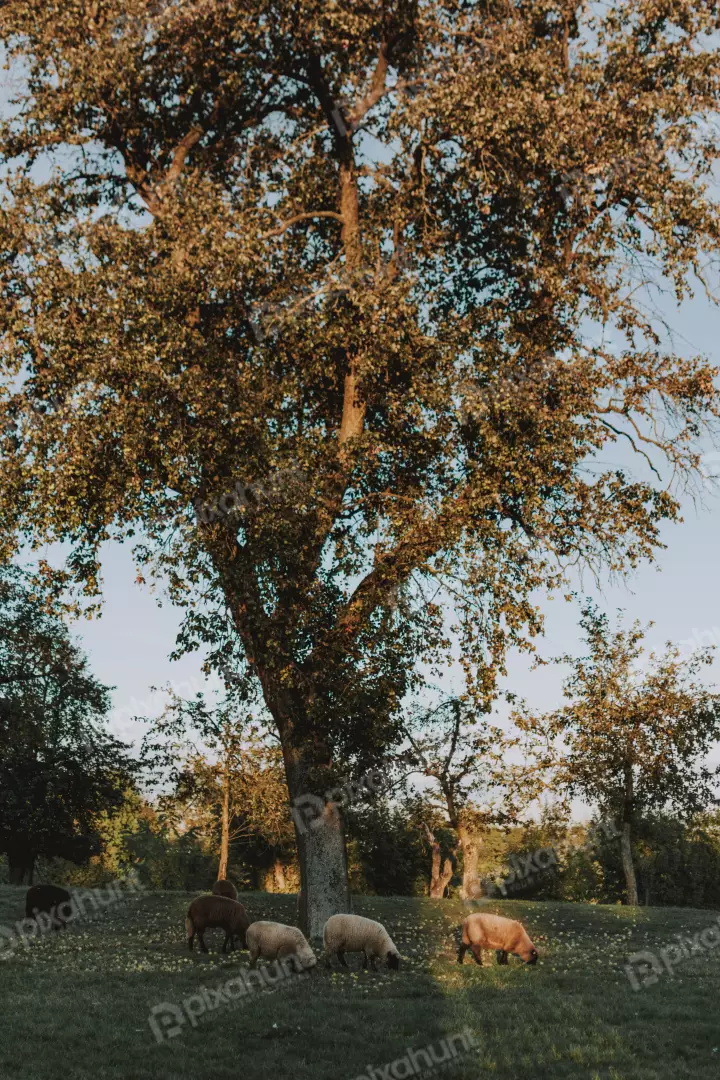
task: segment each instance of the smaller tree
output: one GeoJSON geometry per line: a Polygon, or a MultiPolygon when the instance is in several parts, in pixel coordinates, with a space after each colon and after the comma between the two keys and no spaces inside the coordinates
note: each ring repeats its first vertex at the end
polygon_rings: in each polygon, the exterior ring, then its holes
{"type": "Polygon", "coordinates": [[[181,807],[184,818],[208,838],[211,846],[219,853],[218,878],[227,878],[232,848],[239,842],[260,845],[273,855],[276,880],[282,883],[282,865],[278,855],[292,845],[293,832],[280,747],[270,743],[249,708],[244,695],[233,692],[212,709],[201,695],[190,702],[173,695],[162,716],[154,722],[144,741],[143,753],[172,785],[172,791],[160,799],[166,815],[175,814],[181,807]],[[200,737],[200,743],[193,742],[191,731],[200,737]]]}
{"type": "MultiPolygon", "coordinates": [[[[478,867],[483,833],[491,824],[505,824],[516,820],[521,807],[528,801],[533,790],[531,782],[523,772],[524,784],[515,783],[516,772],[507,762],[508,754],[518,742],[499,726],[491,724],[465,699],[451,697],[433,709],[415,715],[405,728],[411,751],[405,756],[413,772],[431,779],[430,805],[441,808],[457,837],[463,860],[463,898],[477,898],[482,892],[478,867]]],[[[425,825],[433,856],[432,894],[441,896],[452,875],[452,860],[447,858],[441,863],[441,850],[433,831],[425,825]]]]}
{"type": "Polygon", "coordinates": [[[554,785],[569,795],[579,795],[621,824],[621,853],[628,905],[639,903],[632,843],[639,821],[648,812],[668,810],[687,818],[716,801],[714,779],[718,771],[703,763],[711,746],[720,736],[720,696],[698,682],[698,672],[712,660],[711,650],[701,650],[683,662],[678,649],[669,643],[663,656],[651,652],[641,667],[645,632],[637,621],[628,630],[620,624],[612,631],[607,616],[586,602],[580,623],[590,651],[583,658],[559,657],[556,662],[570,663],[573,670],[562,688],[570,703],[543,716],[520,710],[514,718],[522,729],[547,741],[554,785]]]}

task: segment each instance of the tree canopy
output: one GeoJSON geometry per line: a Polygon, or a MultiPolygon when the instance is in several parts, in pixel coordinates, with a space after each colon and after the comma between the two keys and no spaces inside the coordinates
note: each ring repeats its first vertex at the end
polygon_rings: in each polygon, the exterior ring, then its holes
{"type": "Polygon", "coordinates": [[[95,827],[98,816],[120,806],[133,782],[135,768],[126,755],[126,748],[104,730],[110,706],[109,690],[90,674],[86,659],[71,639],[63,621],[47,612],[44,600],[34,592],[28,578],[15,567],[0,568],[0,851],[8,856],[13,881],[30,880],[37,855],[60,856],[80,864],[99,851],[95,827]]]}

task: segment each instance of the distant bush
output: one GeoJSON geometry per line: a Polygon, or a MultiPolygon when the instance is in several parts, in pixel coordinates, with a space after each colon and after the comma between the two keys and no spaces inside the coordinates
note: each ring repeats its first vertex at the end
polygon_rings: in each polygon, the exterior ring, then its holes
{"type": "MultiPolygon", "coordinates": [[[[496,858],[485,877],[486,890],[517,899],[553,900],[604,903],[622,903],[625,889],[618,840],[591,827],[541,822],[503,834],[498,830],[491,831],[496,858]],[[539,851],[545,853],[541,859],[536,858],[539,851]]],[[[646,819],[637,824],[635,850],[640,904],[720,908],[720,815],[716,812],[687,823],[661,816],[646,819]]]]}
{"type": "Polygon", "coordinates": [[[128,849],[133,856],[141,882],[150,888],[193,891],[210,888],[217,875],[217,855],[206,848],[193,828],[178,836],[163,828],[153,828],[149,822],[142,821],[139,829],[127,838],[128,849]]]}
{"type": "Polygon", "coordinates": [[[386,800],[354,808],[348,816],[348,857],[351,892],[375,895],[426,895],[428,887],[430,864],[415,805],[407,804],[390,805],[386,800]]]}

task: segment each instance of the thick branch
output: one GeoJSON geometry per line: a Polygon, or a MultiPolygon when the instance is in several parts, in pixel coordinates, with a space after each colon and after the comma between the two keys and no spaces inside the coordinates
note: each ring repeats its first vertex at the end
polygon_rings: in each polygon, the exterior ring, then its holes
{"type": "Polygon", "coordinates": [[[172,156],[172,163],[166,174],[165,183],[168,185],[175,183],[179,178],[190,150],[198,143],[204,132],[204,128],[199,126],[195,126],[188,132],[176,147],[172,156]]]}
{"type": "Polygon", "coordinates": [[[357,126],[370,109],[382,98],[386,91],[385,84],[389,65],[387,53],[387,43],[383,42],[380,47],[376,65],[368,92],[362,99],[355,104],[348,117],[353,126],[357,126]]]}
{"type": "Polygon", "coordinates": [[[313,211],[309,212],[298,213],[286,221],[280,226],[261,235],[260,239],[265,239],[282,235],[286,230],[296,223],[303,220],[319,218],[331,218],[339,221],[344,224],[344,218],[341,214],[331,211],[313,211]]]}

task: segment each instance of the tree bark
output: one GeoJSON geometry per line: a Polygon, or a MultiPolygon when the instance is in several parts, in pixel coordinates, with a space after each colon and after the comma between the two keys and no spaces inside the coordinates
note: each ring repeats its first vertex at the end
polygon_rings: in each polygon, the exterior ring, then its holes
{"type": "Polygon", "coordinates": [[[425,825],[432,852],[431,875],[429,894],[431,898],[443,898],[447,886],[453,875],[452,861],[449,857],[445,859],[441,870],[441,848],[430,829],[425,825]]]}
{"type": "Polygon", "coordinates": [[[220,856],[218,874],[218,879],[222,880],[227,878],[229,857],[229,817],[230,789],[230,773],[229,762],[226,755],[223,767],[223,786],[222,803],[220,856]]]}
{"type": "Polygon", "coordinates": [[[328,750],[311,737],[303,737],[307,724],[302,704],[283,693],[274,698],[275,716],[280,734],[295,831],[300,871],[300,891],[298,903],[299,926],[310,942],[321,943],[325,922],[333,914],[351,912],[344,827],[340,806],[326,800],[323,792],[330,787],[329,782],[323,786],[320,777],[329,776],[330,759],[328,750]]]}
{"type": "Polygon", "coordinates": [[[627,761],[624,771],[624,793],[623,824],[621,838],[621,853],[622,863],[626,884],[626,903],[630,906],[639,906],[637,881],[632,852],[632,825],[634,814],[634,788],[632,768],[632,764],[627,761]]]}
{"type": "Polygon", "coordinates": [[[325,803],[323,810],[313,820],[307,829],[299,829],[296,822],[296,832],[301,878],[301,889],[299,897],[299,925],[309,941],[317,943],[322,941],[324,925],[329,917],[338,913],[347,913],[351,910],[344,829],[339,808],[331,803],[325,803]]]}
{"type": "Polygon", "coordinates": [[[461,894],[463,899],[476,899],[482,895],[482,889],[478,869],[478,863],[481,847],[480,837],[465,824],[459,822],[456,830],[463,855],[463,881],[461,894]]]}
{"type": "Polygon", "coordinates": [[[273,875],[276,891],[280,892],[284,892],[286,888],[286,882],[283,864],[279,858],[275,858],[273,866],[273,875]]]}
{"type": "Polygon", "coordinates": [[[637,882],[632,853],[631,834],[631,826],[630,822],[624,822],[621,839],[621,849],[622,863],[626,884],[626,903],[630,906],[638,906],[638,895],[637,882]]]}

